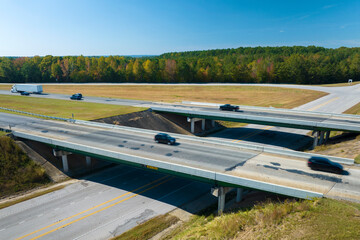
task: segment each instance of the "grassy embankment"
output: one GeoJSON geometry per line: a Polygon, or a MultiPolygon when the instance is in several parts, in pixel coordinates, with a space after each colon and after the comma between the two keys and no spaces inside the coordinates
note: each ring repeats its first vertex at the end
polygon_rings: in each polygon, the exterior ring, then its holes
{"type": "Polygon", "coordinates": [[[0,106],[2,107],[24,111],[34,113],[51,116],[67,118],[71,118],[73,113],[75,119],[88,120],[125,114],[133,112],[145,110],[145,108],[141,108],[126,106],[110,105],[104,104],[90,103],[78,101],[68,101],[52,99],[47,99],[23,96],[16,96],[0,95],[0,106]]]}
{"type": "MultiPolygon", "coordinates": [[[[203,214],[195,215],[189,220],[162,237],[161,239],[359,239],[360,233],[360,204],[346,202],[328,199],[317,199],[312,201],[308,200],[277,202],[274,201],[262,203],[246,209],[239,209],[221,216],[215,216],[212,214],[203,214]]],[[[157,234],[159,231],[149,234],[149,226],[156,230],[160,226],[164,226],[164,220],[169,216],[167,215],[162,218],[158,217],[138,226],[114,239],[116,240],[133,239],[147,239],[157,234]]]]}
{"type": "Polygon", "coordinates": [[[11,138],[4,136],[4,133],[1,133],[0,138],[0,197],[10,195],[22,191],[28,190],[38,186],[50,183],[50,181],[46,175],[45,170],[30,159],[14,142],[11,138]]]}

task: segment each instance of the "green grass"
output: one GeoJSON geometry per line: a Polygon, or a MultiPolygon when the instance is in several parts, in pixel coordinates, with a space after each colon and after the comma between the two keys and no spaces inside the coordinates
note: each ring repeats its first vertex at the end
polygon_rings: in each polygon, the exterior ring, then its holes
{"type": "Polygon", "coordinates": [[[237,128],[242,127],[248,125],[247,123],[233,122],[223,121],[219,121],[219,123],[227,128],[237,128]]]}
{"type": "Polygon", "coordinates": [[[71,101],[51,99],[47,99],[31,97],[21,96],[14,96],[0,95],[0,106],[3,107],[18,110],[39,114],[58,117],[67,118],[71,118],[73,113],[75,119],[90,120],[107,117],[131,113],[144,110],[147,108],[141,108],[135,107],[106,104],[90,103],[79,101],[71,101]]]}
{"type": "Polygon", "coordinates": [[[349,109],[344,112],[344,113],[349,114],[351,114],[360,115],[360,103],[356,104],[358,105],[355,105],[349,109]]]}
{"type": "MultiPolygon", "coordinates": [[[[267,239],[345,239],[359,239],[360,233],[360,204],[322,198],[324,199],[306,200],[285,200],[284,202],[272,201],[267,201],[246,209],[238,209],[230,213],[226,213],[221,216],[216,216],[207,211],[203,214],[195,215],[188,221],[183,224],[161,239],[267,239]]],[[[156,230],[156,223],[162,223],[161,219],[157,219],[152,223],[146,222],[156,230]]],[[[142,239],[140,238],[130,238],[136,235],[128,235],[128,238],[116,238],[119,239],[142,239]]],[[[149,239],[144,235],[138,235],[145,239],[149,239]]],[[[133,231],[131,229],[128,234],[133,231]]]]}
{"type": "Polygon", "coordinates": [[[25,196],[14,200],[10,200],[6,202],[0,204],[0,209],[2,209],[13,205],[31,199],[47,194],[51,192],[53,192],[64,188],[65,186],[66,185],[63,185],[59,186],[52,188],[41,191],[31,194],[25,196]]]}
{"type": "Polygon", "coordinates": [[[360,153],[359,155],[355,157],[354,161],[356,164],[360,164],[360,153]]]}
{"type": "Polygon", "coordinates": [[[116,237],[111,240],[138,240],[149,239],[154,236],[158,233],[169,227],[179,221],[177,217],[168,214],[164,215],[158,216],[152,219],[141,224],[117,237],[116,237]]]}
{"type": "Polygon", "coordinates": [[[23,191],[27,190],[50,183],[50,181],[45,172],[44,168],[32,161],[15,143],[11,138],[5,136],[1,136],[0,139],[0,192],[2,197],[14,194],[23,191]]]}

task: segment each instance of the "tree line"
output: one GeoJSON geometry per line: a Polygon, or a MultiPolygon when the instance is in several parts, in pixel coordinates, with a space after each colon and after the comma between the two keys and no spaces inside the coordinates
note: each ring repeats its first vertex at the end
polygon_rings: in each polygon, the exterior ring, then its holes
{"type": "Polygon", "coordinates": [[[242,47],[234,49],[223,49],[200,51],[166,53],[159,56],[149,57],[137,57],[111,56],[103,57],[68,56],[20,57],[0,57],[0,82],[7,82],[14,83],[21,82],[42,83],[53,82],[64,83],[111,82],[116,83],[127,82],[150,83],[209,83],[213,82],[222,83],[278,83],[301,84],[319,84],[344,82],[351,78],[355,81],[360,81],[360,48],[347,48],[343,47],[334,49],[312,46],[305,47],[299,46],[291,47],[242,47]]]}

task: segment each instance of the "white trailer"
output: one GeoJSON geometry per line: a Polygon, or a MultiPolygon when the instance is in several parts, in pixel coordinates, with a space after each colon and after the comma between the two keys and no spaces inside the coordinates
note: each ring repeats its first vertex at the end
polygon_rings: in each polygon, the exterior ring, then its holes
{"type": "Polygon", "coordinates": [[[11,89],[11,92],[14,93],[19,93],[24,92],[35,93],[39,94],[43,92],[43,90],[42,85],[28,84],[14,84],[11,89]]]}

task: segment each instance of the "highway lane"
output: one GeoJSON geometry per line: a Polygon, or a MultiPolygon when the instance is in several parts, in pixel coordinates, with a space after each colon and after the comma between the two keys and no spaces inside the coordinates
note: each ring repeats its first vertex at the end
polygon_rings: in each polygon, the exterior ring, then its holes
{"type": "Polygon", "coordinates": [[[139,223],[157,215],[165,213],[205,193],[209,193],[210,185],[173,177],[158,173],[147,172],[125,166],[117,166],[80,181],[61,190],[0,210],[0,239],[108,239],[130,229],[139,223]]]}

